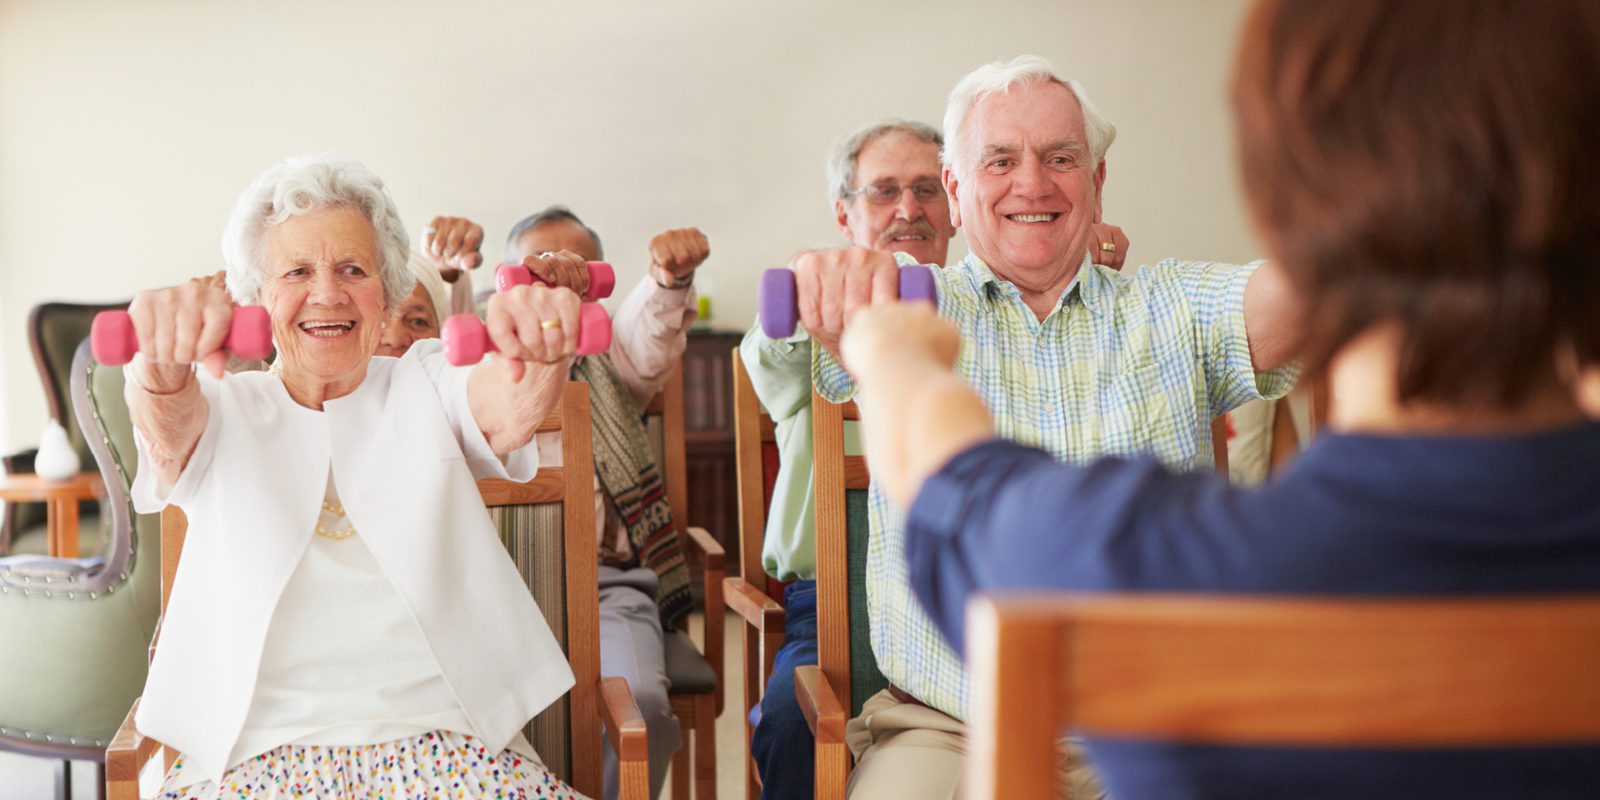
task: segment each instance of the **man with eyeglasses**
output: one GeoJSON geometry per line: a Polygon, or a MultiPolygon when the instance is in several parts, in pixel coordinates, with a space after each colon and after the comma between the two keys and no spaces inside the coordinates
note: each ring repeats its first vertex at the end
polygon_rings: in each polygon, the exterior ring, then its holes
{"type": "MultiPolygon", "coordinates": [[[[814,742],[794,695],[794,669],[817,662],[811,396],[812,342],[803,328],[785,340],[766,338],[758,321],[742,341],[741,354],[756,391],[775,424],[780,462],[765,532],[763,564],[768,575],[789,583],[785,590],[785,635],[761,704],[751,749],[763,782],[763,798],[811,798],[814,791],[814,742]]],[[[888,119],[859,128],[836,144],[827,171],[838,229],[851,245],[902,255],[913,262],[944,267],[955,228],[941,178],[942,135],[934,126],[912,120],[888,119]]],[[[1096,235],[1109,246],[1096,250],[1096,262],[1118,269],[1125,259],[1129,242],[1117,226],[1096,225],[1096,235]]],[[[853,426],[847,424],[847,448],[856,453],[853,426]]]]}

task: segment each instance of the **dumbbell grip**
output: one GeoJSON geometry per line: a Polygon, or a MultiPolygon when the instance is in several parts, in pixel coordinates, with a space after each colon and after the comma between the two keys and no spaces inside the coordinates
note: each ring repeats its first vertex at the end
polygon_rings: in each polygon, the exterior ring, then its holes
{"type": "MultiPolygon", "coordinates": [[[[758,286],[758,306],[763,332],[771,339],[781,339],[794,335],[798,322],[797,291],[793,272],[785,267],[765,271],[758,286]]],[[[898,295],[902,301],[922,300],[937,303],[932,268],[924,265],[904,265],[899,268],[898,295]]]]}
{"type": "MultiPolygon", "coordinates": [[[[477,364],[487,352],[497,352],[497,347],[488,334],[483,322],[471,314],[458,314],[447,319],[442,331],[443,348],[448,362],[456,367],[477,364]]],[[[580,308],[577,354],[582,355],[594,355],[609,350],[612,334],[611,320],[604,308],[596,303],[584,303],[580,308]]]]}
{"type": "MultiPolygon", "coordinates": [[[[615,285],[615,274],[611,264],[603,261],[590,261],[586,263],[589,276],[589,286],[582,296],[590,300],[598,300],[607,298],[613,293],[615,285]]],[[[544,282],[522,264],[503,264],[496,268],[496,290],[502,292],[521,285],[529,285],[535,281],[544,282]]]]}
{"type": "MultiPolygon", "coordinates": [[[[97,362],[105,365],[118,366],[130,362],[139,349],[136,332],[130,315],[124,310],[109,310],[97,313],[91,325],[91,350],[97,362]]],[[[269,357],[272,352],[271,323],[267,311],[262,306],[235,306],[229,332],[224,340],[223,349],[242,359],[262,360],[269,357]]]]}

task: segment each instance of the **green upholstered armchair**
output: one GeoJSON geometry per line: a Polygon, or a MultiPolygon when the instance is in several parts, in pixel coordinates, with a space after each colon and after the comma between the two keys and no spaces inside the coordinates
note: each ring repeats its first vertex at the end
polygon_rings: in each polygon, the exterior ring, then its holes
{"type": "Polygon", "coordinates": [[[0,557],[0,640],[8,643],[4,670],[0,670],[0,749],[55,759],[103,761],[104,750],[145,680],[149,645],[158,613],[159,542],[156,517],[134,515],[129,492],[137,464],[130,422],[122,394],[123,370],[95,365],[84,340],[71,361],[69,386],[72,405],[91,459],[84,464],[98,464],[105,487],[109,534],[103,547],[72,560],[34,554],[0,557]]]}
{"type": "MultiPolygon", "coordinates": [[[[51,302],[38,305],[31,310],[28,322],[29,341],[50,416],[64,427],[85,471],[91,469],[94,459],[84,430],[73,413],[69,382],[74,355],[79,344],[88,336],[94,315],[102,310],[127,308],[127,303],[96,305],[51,302]]],[[[0,515],[0,556],[18,553],[46,553],[44,503],[7,503],[0,515]]],[[[86,551],[98,551],[105,521],[98,516],[91,501],[80,510],[81,539],[86,551]]],[[[15,475],[33,472],[35,449],[0,456],[6,473],[15,475]]]]}

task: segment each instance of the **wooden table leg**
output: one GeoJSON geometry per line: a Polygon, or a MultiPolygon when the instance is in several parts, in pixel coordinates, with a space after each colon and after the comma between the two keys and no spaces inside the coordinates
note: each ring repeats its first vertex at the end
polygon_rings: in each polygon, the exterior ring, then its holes
{"type": "Polygon", "coordinates": [[[71,497],[53,498],[48,505],[47,512],[48,520],[47,525],[50,556],[58,558],[77,558],[79,553],[78,540],[78,500],[71,497]]]}

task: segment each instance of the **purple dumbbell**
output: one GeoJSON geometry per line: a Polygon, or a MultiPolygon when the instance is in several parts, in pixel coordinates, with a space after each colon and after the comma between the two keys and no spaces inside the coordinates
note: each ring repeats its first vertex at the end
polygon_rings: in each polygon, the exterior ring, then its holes
{"type": "MultiPolygon", "coordinates": [[[[472,314],[456,314],[447,319],[442,330],[443,347],[448,363],[458,367],[476,364],[482,359],[485,353],[497,350],[482,321],[472,314]]],[[[577,351],[578,355],[592,355],[605,352],[610,346],[612,334],[611,320],[603,306],[593,303],[583,303],[580,309],[577,351]]]]}
{"type": "MultiPolygon", "coordinates": [[[[798,321],[797,294],[794,273],[786,268],[765,270],[758,287],[758,306],[763,332],[771,339],[786,338],[794,334],[798,321]]],[[[936,304],[936,291],[931,267],[923,265],[906,265],[899,268],[899,296],[901,300],[921,300],[936,304]]]]}
{"type": "MultiPolygon", "coordinates": [[[[612,267],[609,263],[601,261],[588,261],[586,265],[589,277],[589,286],[582,296],[586,300],[598,300],[607,298],[612,294],[615,284],[615,275],[612,267]]],[[[522,264],[501,264],[496,271],[496,290],[503,292],[520,285],[529,285],[536,281],[544,282],[522,264]]]]}
{"type": "MultiPolygon", "coordinates": [[[[104,365],[119,366],[130,362],[139,349],[136,333],[130,315],[121,309],[98,312],[92,322],[90,338],[92,352],[97,362],[104,365]]],[[[260,360],[269,357],[273,350],[270,319],[267,310],[260,306],[236,306],[233,312],[228,333],[221,347],[242,359],[260,360]]]]}

